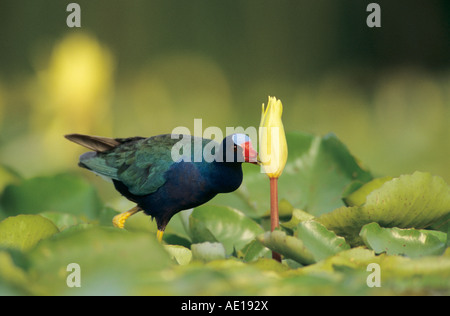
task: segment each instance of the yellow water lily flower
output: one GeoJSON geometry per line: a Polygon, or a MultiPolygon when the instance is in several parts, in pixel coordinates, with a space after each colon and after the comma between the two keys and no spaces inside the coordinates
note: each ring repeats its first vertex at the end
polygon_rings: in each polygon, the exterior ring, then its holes
{"type": "Polygon", "coordinates": [[[275,98],[269,96],[267,107],[262,103],[262,112],[260,125],[259,150],[260,159],[263,170],[270,178],[278,178],[281,174],[286,164],[288,153],[287,145],[284,128],[281,118],[283,109],[281,101],[275,98]]]}

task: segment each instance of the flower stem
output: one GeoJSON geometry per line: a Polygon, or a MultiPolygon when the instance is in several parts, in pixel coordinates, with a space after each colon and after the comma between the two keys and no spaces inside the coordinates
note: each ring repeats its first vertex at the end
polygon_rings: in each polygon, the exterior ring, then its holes
{"type": "MultiPolygon", "coordinates": [[[[271,231],[274,231],[275,228],[279,227],[279,221],[278,200],[278,178],[270,178],[270,190],[271,212],[271,231]]],[[[272,252],[272,258],[277,261],[281,262],[281,255],[275,252],[272,252]]]]}

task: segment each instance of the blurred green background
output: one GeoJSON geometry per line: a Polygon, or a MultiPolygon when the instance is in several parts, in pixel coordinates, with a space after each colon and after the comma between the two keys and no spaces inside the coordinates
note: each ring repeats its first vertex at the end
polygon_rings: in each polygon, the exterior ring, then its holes
{"type": "Polygon", "coordinates": [[[69,28],[66,24],[68,1],[1,0],[0,5],[0,164],[10,166],[26,177],[77,168],[77,156],[84,151],[61,136],[74,132],[116,137],[145,136],[171,132],[176,126],[185,126],[193,131],[193,118],[203,118],[203,127],[250,126],[259,125],[261,106],[270,94],[280,98],[284,106],[283,120],[287,131],[297,130],[321,134],[334,132],[375,175],[398,175],[420,170],[439,175],[450,183],[450,4],[449,0],[380,1],[382,28],[371,29],[366,26],[368,1],[300,0],[250,0],[132,1],[104,0],[76,1],[81,7],[81,28],[69,28]]]}

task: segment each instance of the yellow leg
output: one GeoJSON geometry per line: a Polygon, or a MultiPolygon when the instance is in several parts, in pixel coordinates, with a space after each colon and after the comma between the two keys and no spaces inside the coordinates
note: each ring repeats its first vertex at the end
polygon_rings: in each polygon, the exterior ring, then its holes
{"type": "Polygon", "coordinates": [[[156,237],[157,235],[157,240],[160,242],[162,242],[162,240],[164,232],[165,231],[161,230],[158,229],[157,233],[156,237]]]}
{"type": "Polygon", "coordinates": [[[130,210],[115,216],[113,219],[113,225],[116,227],[120,228],[124,228],[125,222],[129,217],[138,212],[142,210],[139,206],[135,206],[134,208],[130,209],[130,210]]]}

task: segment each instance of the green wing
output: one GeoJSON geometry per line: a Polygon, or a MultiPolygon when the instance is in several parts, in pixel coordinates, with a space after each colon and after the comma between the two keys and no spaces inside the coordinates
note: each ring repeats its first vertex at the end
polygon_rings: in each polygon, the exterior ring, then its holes
{"type": "MultiPolygon", "coordinates": [[[[166,173],[172,165],[182,160],[187,158],[192,162],[196,156],[202,158],[203,149],[205,145],[211,142],[211,140],[194,137],[187,135],[180,135],[174,138],[169,134],[145,138],[115,139],[121,144],[112,149],[102,152],[88,152],[80,157],[80,164],[85,167],[102,176],[120,181],[125,184],[131,193],[137,195],[146,195],[154,192],[166,182],[166,173]],[[196,146],[195,141],[200,141],[201,146],[196,146]],[[172,158],[172,151],[175,153],[172,158]]],[[[213,144],[218,145],[214,141],[213,144]]]]}
{"type": "Polygon", "coordinates": [[[171,167],[174,162],[171,156],[171,152],[173,145],[180,141],[179,139],[172,139],[170,135],[162,135],[154,137],[134,139],[130,141],[122,140],[122,144],[107,152],[87,153],[80,157],[80,162],[89,169],[100,175],[123,182],[128,188],[131,193],[137,195],[145,195],[154,192],[166,182],[165,173],[171,167]]]}

